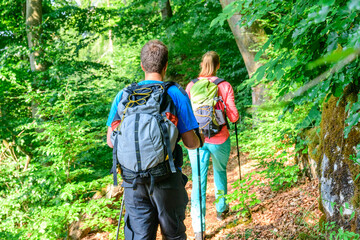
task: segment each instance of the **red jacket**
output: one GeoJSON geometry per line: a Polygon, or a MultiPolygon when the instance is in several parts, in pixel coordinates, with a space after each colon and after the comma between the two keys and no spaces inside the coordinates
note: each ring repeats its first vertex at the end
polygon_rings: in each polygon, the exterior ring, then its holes
{"type": "MultiPolygon", "coordinates": [[[[236,108],[235,103],[234,92],[232,87],[229,82],[223,81],[225,82],[221,82],[218,86],[218,95],[221,96],[226,106],[226,114],[228,118],[231,122],[236,122],[239,118],[239,114],[236,108]]],[[[205,141],[206,143],[217,144],[221,144],[225,142],[228,138],[230,135],[226,125],[224,126],[220,132],[214,136],[209,139],[209,138],[205,137],[205,141]]],[[[187,94],[188,94],[190,99],[191,99],[190,90],[194,84],[195,83],[191,82],[187,85],[186,90],[187,94]]],[[[212,82],[216,80],[219,77],[214,76],[212,77],[205,77],[208,79],[212,82]]],[[[218,102],[220,109],[224,110],[223,104],[219,103],[218,102]]],[[[200,79],[204,77],[199,77],[199,79],[200,79]]]]}

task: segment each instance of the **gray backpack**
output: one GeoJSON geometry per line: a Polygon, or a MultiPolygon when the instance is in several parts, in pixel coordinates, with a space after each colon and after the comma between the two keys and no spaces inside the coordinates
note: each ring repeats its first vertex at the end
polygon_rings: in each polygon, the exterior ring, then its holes
{"type": "Polygon", "coordinates": [[[123,90],[123,94],[119,103],[117,113],[113,121],[112,126],[118,124],[112,135],[111,139],[114,146],[113,151],[113,165],[112,172],[114,176],[114,185],[117,185],[117,164],[120,164],[121,174],[124,181],[133,184],[134,190],[137,184],[151,182],[150,192],[152,193],[154,183],[163,179],[176,172],[174,160],[174,150],[177,149],[177,158],[182,158],[182,152],[181,148],[177,143],[179,139],[179,135],[177,127],[170,119],[176,119],[176,113],[175,106],[171,98],[167,93],[168,88],[177,83],[169,82],[158,82],[160,83],[140,85],[133,84],[123,90]]]}

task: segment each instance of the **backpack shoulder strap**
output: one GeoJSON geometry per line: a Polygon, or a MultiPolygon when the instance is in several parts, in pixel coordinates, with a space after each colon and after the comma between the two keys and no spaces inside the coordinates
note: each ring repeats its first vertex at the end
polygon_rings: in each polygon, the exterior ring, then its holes
{"type": "Polygon", "coordinates": [[[132,93],[132,91],[139,85],[136,83],[131,83],[131,84],[127,86],[124,88],[123,87],[123,92],[132,93]]]}
{"type": "Polygon", "coordinates": [[[172,86],[176,86],[180,91],[183,95],[187,95],[186,91],[178,84],[178,83],[170,81],[168,82],[164,82],[164,87],[166,91],[172,86]]]}
{"type": "Polygon", "coordinates": [[[172,86],[176,84],[175,82],[171,81],[166,81],[168,82],[163,82],[162,84],[166,91],[172,86]]]}
{"type": "Polygon", "coordinates": [[[226,81],[223,79],[220,78],[216,79],[213,83],[217,85],[221,84],[219,83],[226,81]]]}
{"type": "Polygon", "coordinates": [[[195,83],[194,84],[200,80],[196,78],[196,79],[191,80],[191,82],[195,83]]]}

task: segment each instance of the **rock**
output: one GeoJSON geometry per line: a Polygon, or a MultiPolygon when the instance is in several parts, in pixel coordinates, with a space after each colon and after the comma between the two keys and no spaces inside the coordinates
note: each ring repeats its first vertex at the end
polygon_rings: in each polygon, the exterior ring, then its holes
{"type": "Polygon", "coordinates": [[[115,198],[115,201],[118,201],[123,194],[123,189],[122,187],[118,185],[119,186],[113,186],[115,185],[111,184],[107,186],[106,193],[106,198],[115,198]]]}
{"type": "Polygon", "coordinates": [[[91,229],[92,228],[84,228],[84,224],[82,220],[83,220],[85,216],[83,216],[79,221],[75,222],[72,223],[69,228],[69,238],[73,240],[78,240],[86,236],[90,233],[91,229]]]}
{"type": "Polygon", "coordinates": [[[310,179],[317,179],[318,177],[317,170],[316,172],[317,167],[317,163],[314,159],[313,160],[310,156],[308,160],[309,161],[309,165],[310,171],[312,178],[310,179]]]}
{"type": "Polygon", "coordinates": [[[123,194],[123,189],[122,187],[118,185],[119,186],[114,186],[113,184],[109,184],[106,188],[101,189],[101,191],[97,191],[93,196],[92,199],[94,200],[99,199],[103,197],[105,197],[109,199],[112,198],[116,198],[113,200],[118,201],[123,194]]]}
{"type": "MultiPolygon", "coordinates": [[[[88,228],[84,228],[84,221],[88,216],[84,214],[78,221],[72,223],[69,228],[69,238],[73,240],[77,240],[81,239],[85,237],[90,233],[92,229],[90,227],[88,228]]],[[[123,188],[120,186],[114,186],[110,184],[105,188],[101,189],[101,191],[97,191],[92,198],[92,200],[94,200],[99,199],[104,197],[109,198],[114,198],[114,201],[118,201],[123,194],[123,188]]],[[[111,222],[114,221],[110,218],[106,220],[110,222],[110,224],[114,224],[117,222],[111,222]]]]}
{"type": "Polygon", "coordinates": [[[319,149],[320,145],[320,136],[318,132],[319,131],[319,127],[313,127],[315,128],[308,129],[299,135],[303,139],[301,140],[308,142],[307,146],[308,150],[306,154],[303,150],[305,149],[298,150],[297,155],[297,164],[299,164],[300,168],[301,169],[305,170],[305,175],[311,179],[318,179],[318,175],[317,170],[318,164],[320,161],[321,153],[321,149],[319,149]]]}

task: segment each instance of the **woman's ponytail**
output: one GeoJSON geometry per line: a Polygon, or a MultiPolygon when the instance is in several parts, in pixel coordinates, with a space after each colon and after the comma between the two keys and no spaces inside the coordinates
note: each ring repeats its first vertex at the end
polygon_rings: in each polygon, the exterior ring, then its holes
{"type": "Polygon", "coordinates": [[[209,51],[204,54],[202,58],[201,69],[201,71],[199,75],[200,77],[204,77],[215,76],[216,74],[217,68],[220,62],[219,55],[214,51],[209,51]]]}

